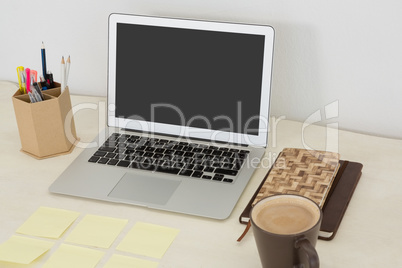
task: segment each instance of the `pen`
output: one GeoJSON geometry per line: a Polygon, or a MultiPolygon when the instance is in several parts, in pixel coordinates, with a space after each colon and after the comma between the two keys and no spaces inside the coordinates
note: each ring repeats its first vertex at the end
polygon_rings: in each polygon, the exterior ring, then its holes
{"type": "Polygon", "coordinates": [[[26,90],[28,94],[30,91],[30,83],[31,79],[30,74],[30,69],[28,68],[25,69],[26,73],[26,90]]]}
{"type": "Polygon", "coordinates": [[[28,92],[28,95],[30,99],[31,103],[33,103],[37,102],[35,98],[31,92],[28,92]]]}
{"type": "Polygon", "coordinates": [[[61,91],[64,91],[65,87],[65,65],[64,56],[62,56],[61,65],[61,91]]]}
{"type": "Polygon", "coordinates": [[[36,98],[40,101],[44,100],[44,98],[41,90],[37,82],[34,82],[33,85],[37,95],[39,95],[39,98],[36,98]]]}
{"type": "Polygon", "coordinates": [[[42,62],[42,68],[43,76],[46,80],[47,71],[46,64],[46,53],[44,43],[42,42],[41,52],[42,62]]]}
{"type": "Polygon", "coordinates": [[[37,93],[36,89],[34,89],[32,90],[32,94],[34,97],[36,102],[38,102],[42,101],[42,99],[38,92],[37,93]]]}

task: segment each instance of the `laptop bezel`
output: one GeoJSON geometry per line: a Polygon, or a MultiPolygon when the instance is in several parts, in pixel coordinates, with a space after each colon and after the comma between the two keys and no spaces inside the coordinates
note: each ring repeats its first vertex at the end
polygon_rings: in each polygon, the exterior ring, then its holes
{"type": "Polygon", "coordinates": [[[135,131],[164,134],[189,138],[194,138],[227,143],[233,143],[249,145],[257,147],[266,147],[268,139],[270,95],[272,79],[273,46],[274,42],[274,31],[272,27],[265,25],[257,25],[206,21],[145,16],[121,14],[114,13],[109,16],[108,60],[108,97],[107,122],[109,127],[114,127],[127,129],[135,131]],[[196,128],[192,127],[166,124],[121,118],[116,117],[115,112],[115,103],[116,89],[115,87],[117,26],[118,23],[136,24],[191,29],[239,33],[265,35],[263,68],[259,122],[259,126],[258,135],[251,135],[240,133],[196,128]]]}

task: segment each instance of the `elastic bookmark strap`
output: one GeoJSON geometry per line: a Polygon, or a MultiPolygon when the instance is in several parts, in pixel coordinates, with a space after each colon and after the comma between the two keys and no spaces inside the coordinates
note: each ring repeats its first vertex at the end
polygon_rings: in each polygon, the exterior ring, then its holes
{"type": "Polygon", "coordinates": [[[237,239],[237,242],[240,242],[245,236],[249,230],[251,226],[251,218],[248,222],[246,227],[244,231],[241,236],[237,239]]]}
{"type": "Polygon", "coordinates": [[[324,203],[322,207],[323,212],[325,212],[326,205],[327,205],[332,195],[332,194],[344,172],[349,162],[349,161],[344,160],[342,165],[339,168],[336,174],[333,182],[329,190],[329,192],[324,203]]]}

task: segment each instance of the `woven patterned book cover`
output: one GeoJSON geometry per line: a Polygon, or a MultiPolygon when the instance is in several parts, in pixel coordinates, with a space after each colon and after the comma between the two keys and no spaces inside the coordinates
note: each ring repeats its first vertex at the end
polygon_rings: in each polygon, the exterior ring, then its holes
{"type": "Polygon", "coordinates": [[[263,198],[275,194],[298,194],[309,198],[316,202],[321,207],[322,207],[338,169],[339,159],[339,154],[334,152],[318,151],[293,148],[285,148],[280,154],[277,159],[274,166],[252,204],[253,205],[263,198]]]}

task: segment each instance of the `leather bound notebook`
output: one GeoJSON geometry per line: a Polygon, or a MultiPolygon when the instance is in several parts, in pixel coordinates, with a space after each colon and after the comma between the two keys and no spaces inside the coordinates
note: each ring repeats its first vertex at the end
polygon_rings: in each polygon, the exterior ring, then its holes
{"type": "MultiPolygon", "coordinates": [[[[327,166],[327,175],[321,175],[324,186],[319,184],[323,184],[318,182],[320,187],[314,189],[320,194],[312,194],[314,188],[309,179],[306,188],[311,190],[302,189],[305,184],[301,183],[298,189],[299,193],[293,191],[275,190],[273,187],[272,177],[278,177],[278,167],[280,167],[280,161],[284,161],[283,152],[291,152],[290,150],[300,150],[298,149],[284,149],[278,157],[271,169],[267,173],[248,204],[241,214],[239,219],[242,224],[249,224],[249,214],[253,205],[262,198],[269,195],[279,193],[291,193],[304,195],[317,202],[323,210],[323,217],[319,239],[326,240],[332,240],[335,236],[354,191],[360,178],[363,165],[359,163],[339,160],[335,170],[327,166]],[[332,177],[328,174],[333,171],[332,177]],[[264,189],[268,185],[269,190],[264,189]],[[274,176],[270,174],[275,172],[274,176]],[[311,197],[317,197],[315,200],[311,197]],[[327,177],[331,177],[330,181],[327,177]],[[311,193],[305,193],[309,191],[311,193]]],[[[325,155],[328,159],[335,160],[337,156],[331,153],[325,155]]],[[[317,154],[321,154],[321,161],[323,152],[315,151],[317,154]]],[[[306,152],[295,151],[301,155],[306,152]]],[[[307,162],[304,158],[301,162],[307,162]]],[[[286,176],[290,177],[292,176],[286,173],[286,176]]],[[[313,169],[313,173],[318,171],[313,169]]],[[[242,239],[240,237],[238,241],[242,239]]],[[[292,171],[287,171],[291,173],[292,171]]]]}

